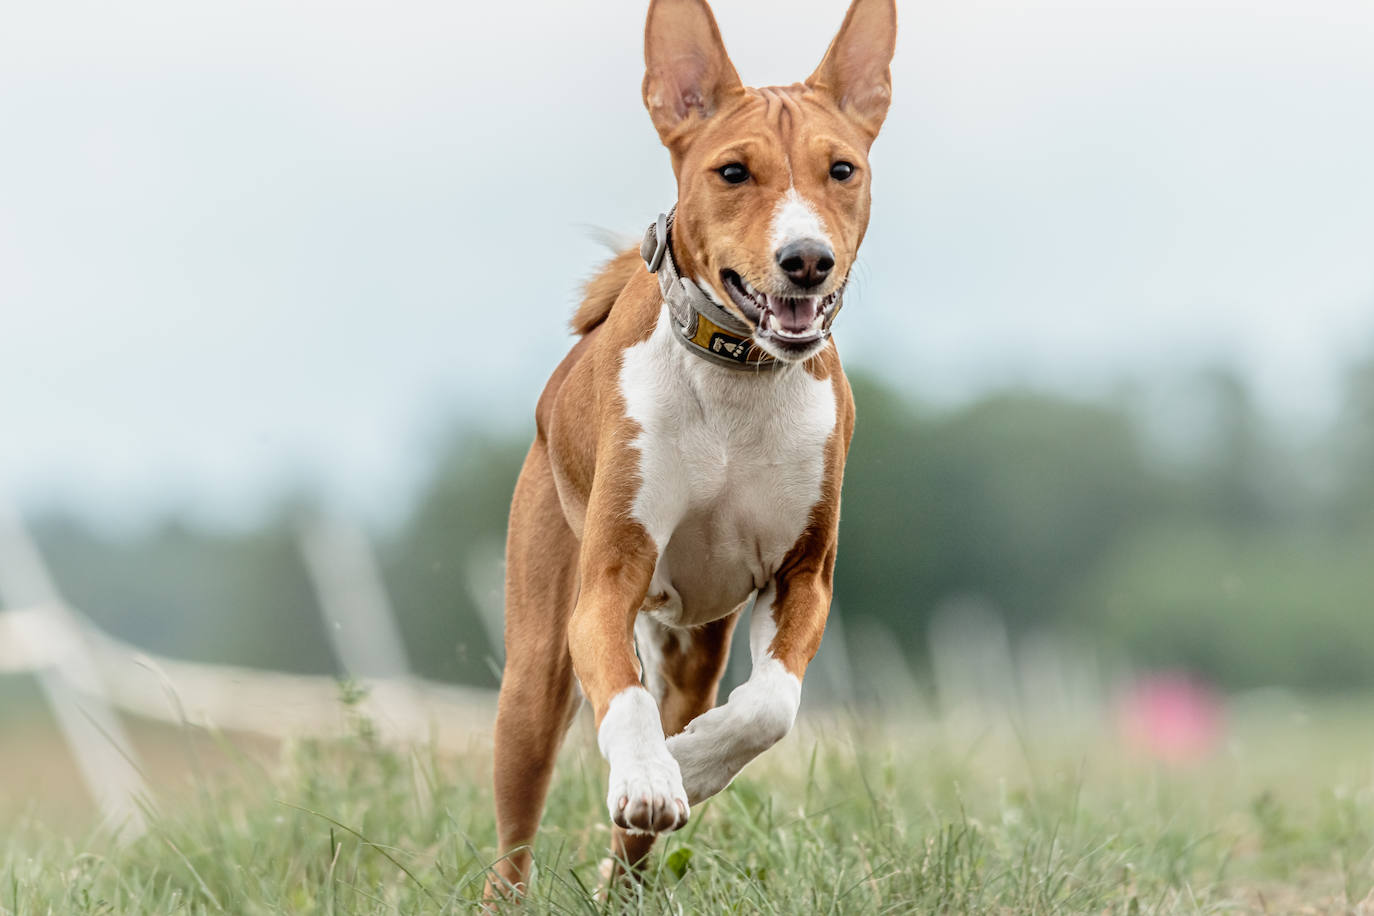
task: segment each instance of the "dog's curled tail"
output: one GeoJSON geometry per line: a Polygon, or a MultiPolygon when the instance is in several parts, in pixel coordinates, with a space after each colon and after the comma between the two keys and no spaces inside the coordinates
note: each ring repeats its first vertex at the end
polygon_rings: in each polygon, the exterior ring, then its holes
{"type": "Polygon", "coordinates": [[[623,289],[637,270],[642,269],[643,262],[637,246],[620,252],[604,264],[600,270],[584,287],[584,296],[571,321],[572,330],[579,335],[585,335],[604,322],[609,314],[614,303],[623,289]]]}

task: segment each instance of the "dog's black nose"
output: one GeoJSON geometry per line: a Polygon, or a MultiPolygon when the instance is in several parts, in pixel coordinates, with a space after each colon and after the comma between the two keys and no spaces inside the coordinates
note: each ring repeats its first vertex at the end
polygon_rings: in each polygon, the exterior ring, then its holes
{"type": "Polygon", "coordinates": [[[776,262],[783,271],[797,286],[809,289],[822,283],[834,267],[834,254],[831,248],[823,242],[813,239],[805,239],[787,244],[776,252],[776,262]]]}

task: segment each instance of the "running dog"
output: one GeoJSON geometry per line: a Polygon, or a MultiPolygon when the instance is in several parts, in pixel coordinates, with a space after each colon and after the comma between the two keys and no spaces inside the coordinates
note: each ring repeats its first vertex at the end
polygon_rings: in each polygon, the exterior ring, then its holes
{"type": "Polygon", "coordinates": [[[646,24],[643,99],[677,176],[677,205],[650,225],[640,249],[621,252],[590,283],[572,324],[579,338],[552,376],[536,406],[537,432],[514,491],[507,543],[505,665],[495,728],[495,804],[501,854],[487,893],[520,892],[528,882],[533,844],[559,746],[584,696],[594,710],[599,746],[609,765],[607,803],[616,860],[634,869],[645,858],[657,834],[682,828],[692,807],[724,789],[748,762],[782,738],[795,722],[805,668],[818,649],[831,603],[841,485],[854,419],[853,398],[830,333],[871,211],[868,152],[887,114],[896,26],[895,0],[855,0],[815,73],[791,86],[750,88],[741,83],[705,0],[651,0],[646,24]],[[750,601],[750,677],[716,707],[717,690],[736,622],[750,601]]]}

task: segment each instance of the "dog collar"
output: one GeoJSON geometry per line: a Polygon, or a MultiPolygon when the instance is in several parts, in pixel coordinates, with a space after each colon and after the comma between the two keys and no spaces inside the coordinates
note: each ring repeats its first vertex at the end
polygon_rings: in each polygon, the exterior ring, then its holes
{"type": "Polygon", "coordinates": [[[762,349],[752,338],[752,329],[702,291],[694,281],[680,276],[671,249],[670,235],[676,207],[666,213],[660,213],[655,223],[647,229],[641,247],[641,254],[649,271],[656,274],[676,332],[673,336],[695,355],[724,366],[754,371],[774,369],[783,362],[762,349]]]}

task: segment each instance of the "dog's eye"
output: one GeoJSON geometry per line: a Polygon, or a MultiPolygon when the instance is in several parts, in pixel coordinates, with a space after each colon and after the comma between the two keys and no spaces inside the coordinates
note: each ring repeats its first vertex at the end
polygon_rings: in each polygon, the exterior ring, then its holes
{"type": "Polygon", "coordinates": [[[855,173],[855,168],[852,163],[845,161],[836,161],[830,168],[829,173],[832,179],[839,181],[847,181],[855,173]]]}
{"type": "Polygon", "coordinates": [[[726,182],[732,184],[739,184],[747,180],[750,176],[748,169],[742,164],[737,162],[733,162],[721,167],[717,171],[726,182]]]}

